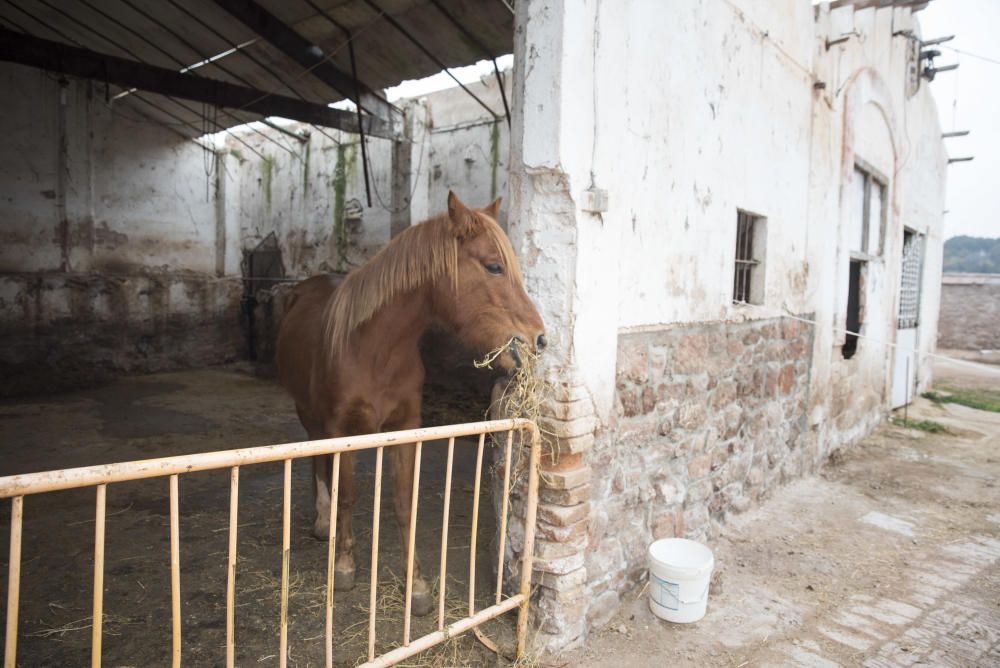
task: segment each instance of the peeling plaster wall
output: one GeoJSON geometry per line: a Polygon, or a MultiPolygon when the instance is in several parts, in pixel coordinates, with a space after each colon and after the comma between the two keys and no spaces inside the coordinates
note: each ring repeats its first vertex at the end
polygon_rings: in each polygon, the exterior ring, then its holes
{"type": "MultiPolygon", "coordinates": [[[[262,129],[273,142],[258,134],[241,130],[238,135],[258,153],[231,138],[226,141],[226,218],[236,221],[242,251],[251,250],[272,232],[277,238],[286,275],[293,278],[306,277],[322,271],[345,270],[363,262],[389,240],[389,213],[379,206],[378,196],[391,206],[390,173],[388,169],[375,170],[372,181],[374,208],[366,208],[360,145],[356,136],[329,130],[330,139],[313,129],[308,141],[300,142],[272,130],[262,129]],[[346,208],[358,206],[362,212],[360,220],[345,220],[346,208]]],[[[369,159],[375,164],[389,165],[391,146],[387,140],[373,139],[368,142],[369,159]]]]}
{"type": "Polygon", "coordinates": [[[792,222],[809,220],[808,178],[812,100],[811,77],[811,8],[805,3],[793,2],[737,3],[743,11],[726,2],[686,2],[651,19],[643,2],[629,4],[620,45],[603,29],[599,54],[610,60],[619,49],[629,52],[627,76],[600,80],[601,98],[628,99],[624,122],[612,123],[610,108],[601,119],[596,180],[611,193],[611,207],[604,220],[621,235],[622,255],[644,259],[624,265],[618,282],[620,327],[741,319],[749,309],[732,305],[737,208],[768,218],[765,305],[800,313],[809,310],[805,289],[809,268],[806,252],[807,225],[792,222]],[[665,29],[675,36],[663,58],[668,67],[641,68],[639,55],[662,48],[665,29]],[[635,157],[636,169],[622,169],[610,151],[635,157]],[[648,105],[659,113],[642,113],[648,105]]]}
{"type": "Polygon", "coordinates": [[[5,189],[0,272],[65,271],[100,271],[123,272],[168,268],[176,271],[215,272],[215,236],[214,185],[204,169],[213,167],[211,156],[192,142],[181,142],[176,135],[122,107],[108,107],[96,84],[74,80],[63,86],[50,74],[21,65],[0,65],[0,83],[5,91],[18,91],[17,102],[9,105],[11,128],[0,148],[5,189]]]}
{"type": "MultiPolygon", "coordinates": [[[[501,196],[506,203],[508,192],[510,134],[498,85],[494,76],[488,75],[480,82],[471,83],[466,86],[494,112],[496,118],[458,87],[430,94],[421,100],[426,109],[429,136],[421,169],[416,171],[418,182],[413,185],[426,194],[430,214],[444,210],[448,190],[452,189],[470,206],[482,207],[501,196]]],[[[503,72],[508,103],[511,97],[511,74],[503,72]]],[[[504,205],[501,210],[501,224],[506,226],[508,206],[504,205]]]]}
{"type": "MultiPolygon", "coordinates": [[[[515,130],[512,137],[511,234],[554,343],[546,357],[555,386],[545,423],[559,457],[544,461],[537,558],[541,651],[573,647],[614,614],[622,593],[642,575],[642,546],[651,538],[680,535],[712,540],[720,521],[766,494],[771,483],[816,470],[834,449],[858,441],[886,415],[889,403],[904,226],[925,235],[918,348],[932,352],[937,317],[946,159],[933,101],[926,86],[907,95],[908,39],[898,32],[920,33],[909,9],[836,10],[799,0],[771,2],[691,0],[675,3],[546,0],[518,3],[516,25],[515,130]],[[862,344],[852,360],[842,359],[850,255],[847,228],[855,154],[887,177],[890,191],[883,250],[867,260],[862,344]],[[732,305],[737,210],[766,218],[763,304],[732,305]],[[652,517],[649,506],[665,470],[684,473],[672,487],[669,517],[652,517]],[[733,369],[750,375],[731,405],[715,395],[733,369]],[[742,467],[763,480],[738,490],[724,473],[742,467]],[[677,371],[697,358],[723,371],[702,378],[677,371]],[[698,407],[718,403],[727,412],[725,425],[697,418],[698,407]],[[608,193],[607,211],[588,210],[588,190],[608,193]],[[762,421],[771,429],[796,428],[767,436],[754,425],[762,421]],[[727,413],[744,416],[731,425],[727,413]]],[[[918,389],[931,379],[926,355],[917,370],[918,389]]]]}
{"type": "MultiPolygon", "coordinates": [[[[912,31],[919,36],[919,26],[909,11],[900,9],[854,11],[849,7],[831,11],[824,5],[817,8],[817,78],[827,85],[817,97],[814,115],[814,145],[822,149],[813,152],[814,215],[825,222],[809,253],[814,260],[814,302],[818,323],[815,340],[810,425],[827,451],[858,440],[880,420],[888,408],[894,357],[886,343],[895,341],[904,226],[925,236],[917,349],[924,353],[934,351],[940,296],[943,216],[947,160],[935,106],[925,81],[912,97],[907,95],[906,76],[908,41],[894,32],[912,31]],[[842,359],[850,253],[846,234],[850,187],[855,158],[867,162],[888,178],[890,190],[882,253],[867,263],[862,334],[866,336],[852,360],[842,359]],[[827,51],[824,42],[848,34],[852,37],[827,51]],[[838,184],[839,189],[815,194],[826,183],[838,184]]],[[[916,368],[917,392],[930,387],[931,359],[923,355],[916,368]]]]}
{"type": "MultiPolygon", "coordinates": [[[[98,84],[73,80],[63,84],[46,72],[6,63],[0,66],[0,88],[11,93],[8,108],[8,130],[0,147],[0,182],[4,183],[0,217],[0,371],[6,382],[0,393],[5,396],[84,385],[118,374],[224,362],[243,355],[238,307],[241,283],[218,271],[215,179],[205,170],[214,168],[214,158],[192,142],[180,140],[175,133],[136,116],[128,107],[108,107],[98,84]]],[[[230,276],[238,265],[230,264],[230,276]]]]}
{"type": "MultiPolygon", "coordinates": [[[[310,126],[292,122],[285,129],[309,134],[308,141],[300,142],[270,128],[260,127],[255,131],[239,130],[241,141],[226,137],[226,219],[238,221],[238,235],[244,249],[249,249],[273,231],[278,239],[288,276],[301,277],[328,270],[349,269],[364,262],[389,241],[392,212],[403,204],[392,200],[392,142],[378,138],[367,138],[372,206],[367,203],[360,145],[356,135],[330,130],[320,133],[310,126]],[[345,208],[353,204],[360,207],[361,219],[347,220],[342,242],[337,228],[345,208]]],[[[406,107],[411,129],[411,222],[416,223],[445,210],[448,190],[452,189],[470,206],[484,206],[507,192],[509,134],[502,118],[492,117],[463,91],[457,88],[433,93],[418,99],[397,101],[397,106],[406,107]]],[[[469,84],[470,89],[501,115],[503,108],[496,81],[489,77],[485,82],[469,84]]]]}
{"type": "MultiPolygon", "coordinates": [[[[399,100],[410,118],[410,186],[402,201],[393,201],[393,148],[390,140],[368,139],[372,206],[367,207],[360,146],[356,135],[292,124],[286,129],[311,133],[305,142],[261,125],[219,136],[215,155],[127,107],[106,105],[101,85],[77,80],[61,85],[57,78],[27,67],[0,64],[0,87],[18,93],[8,112],[10,130],[0,145],[0,181],[3,185],[0,218],[0,369],[7,380],[4,395],[84,385],[113,375],[224,362],[247,355],[246,316],[241,312],[243,256],[272,232],[278,241],[286,277],[296,278],[358,266],[388,242],[393,220],[408,203],[414,223],[444,210],[449,187],[473,206],[483,206],[507,190],[508,133],[497,83],[492,77],[469,87],[501,116],[495,118],[460,90],[445,90],[418,100],[399,100]]],[[[266,318],[255,326],[258,347],[266,352],[279,323],[282,305],[267,304],[266,318]]]]}

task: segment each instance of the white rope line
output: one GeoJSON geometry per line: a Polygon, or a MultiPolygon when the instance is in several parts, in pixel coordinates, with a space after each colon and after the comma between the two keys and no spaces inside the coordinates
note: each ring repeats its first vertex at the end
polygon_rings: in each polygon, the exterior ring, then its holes
{"type": "MultiPolygon", "coordinates": [[[[989,373],[1000,375],[1000,367],[990,365],[928,352],[923,352],[917,349],[903,347],[896,343],[881,340],[831,324],[832,329],[836,332],[841,332],[852,335],[875,344],[913,354],[946,361],[989,373]]],[[[820,326],[817,321],[795,315],[785,309],[781,310],[763,309],[758,305],[754,305],[743,302],[733,302],[740,305],[747,305],[762,310],[770,310],[778,317],[784,317],[811,325],[816,329],[820,326]]]]}

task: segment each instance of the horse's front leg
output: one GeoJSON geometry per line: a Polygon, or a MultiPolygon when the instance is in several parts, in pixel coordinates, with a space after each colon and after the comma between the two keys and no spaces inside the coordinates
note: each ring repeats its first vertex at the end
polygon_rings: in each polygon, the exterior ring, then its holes
{"type": "MultiPolygon", "coordinates": [[[[409,536],[411,528],[412,497],[413,489],[413,477],[415,465],[415,444],[391,447],[391,455],[394,495],[394,508],[403,548],[404,565],[409,562],[409,536]]],[[[431,612],[434,606],[433,594],[430,587],[422,575],[419,559],[414,549],[413,562],[412,613],[421,617],[431,612]]],[[[420,424],[418,419],[417,424],[406,428],[414,428],[420,424]]]]}

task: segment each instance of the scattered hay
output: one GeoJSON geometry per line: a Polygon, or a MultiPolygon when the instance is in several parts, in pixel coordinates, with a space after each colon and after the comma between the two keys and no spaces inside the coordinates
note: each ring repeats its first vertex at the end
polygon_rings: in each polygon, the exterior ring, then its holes
{"type": "MultiPolygon", "coordinates": [[[[89,631],[92,627],[93,616],[87,616],[56,627],[51,627],[23,634],[27,637],[48,638],[56,637],[61,638],[67,634],[82,631],[89,631]]],[[[132,625],[139,623],[129,618],[106,614],[102,615],[102,630],[104,635],[111,636],[121,636],[121,626],[132,625]]],[[[64,606],[55,606],[61,608],[64,606]]]]}
{"type": "MultiPolygon", "coordinates": [[[[410,668],[448,668],[469,666],[500,665],[534,666],[534,663],[516,662],[512,664],[486,651],[469,631],[439,644],[397,665],[410,668]]],[[[390,569],[386,569],[380,578],[378,594],[376,598],[377,652],[381,654],[401,646],[399,638],[388,639],[387,633],[398,635],[404,613],[404,583],[402,577],[390,569]]],[[[468,614],[467,584],[449,574],[445,603],[445,625],[463,619],[468,614]]],[[[339,645],[367,647],[368,637],[368,605],[355,604],[354,611],[364,617],[337,634],[339,645]]],[[[414,616],[412,640],[424,635],[418,629],[430,620],[433,630],[437,628],[437,607],[421,624],[414,616]]],[[[504,637],[505,624],[502,618],[479,626],[484,631],[489,628],[494,637],[504,637]]],[[[439,581],[435,579],[431,584],[434,597],[438,601],[439,581]]],[[[368,660],[366,653],[355,658],[352,665],[359,665],[368,660]]],[[[491,603],[479,600],[477,611],[491,603]]],[[[509,656],[513,654],[501,644],[501,653],[509,656]]]]}

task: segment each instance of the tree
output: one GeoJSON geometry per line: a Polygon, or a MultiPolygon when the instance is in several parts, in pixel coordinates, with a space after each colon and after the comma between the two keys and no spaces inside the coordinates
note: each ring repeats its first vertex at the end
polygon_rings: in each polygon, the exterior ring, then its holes
{"type": "Polygon", "coordinates": [[[986,238],[966,236],[956,236],[946,241],[944,245],[944,272],[973,273],[1000,273],[1000,238],[986,238]]]}

